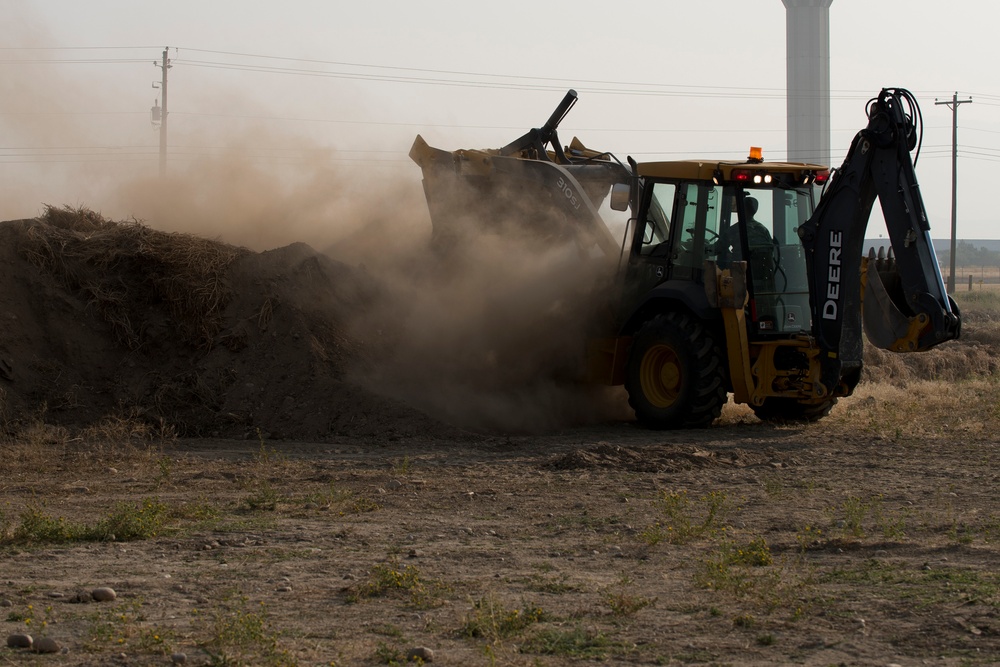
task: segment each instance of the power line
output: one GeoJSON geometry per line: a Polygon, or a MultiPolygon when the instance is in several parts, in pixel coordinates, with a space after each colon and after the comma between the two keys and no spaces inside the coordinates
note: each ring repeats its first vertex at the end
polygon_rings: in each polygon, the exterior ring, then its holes
{"type": "Polygon", "coordinates": [[[68,59],[62,58],[60,59],[20,59],[12,60],[6,59],[0,60],[0,64],[17,64],[21,65],[26,64],[98,64],[143,63],[148,61],[144,58],[102,58],[68,59]]]}
{"type": "Polygon", "coordinates": [[[151,45],[143,46],[46,46],[26,46],[0,47],[0,51],[55,51],[78,50],[135,50],[160,48],[159,46],[151,45]]]}

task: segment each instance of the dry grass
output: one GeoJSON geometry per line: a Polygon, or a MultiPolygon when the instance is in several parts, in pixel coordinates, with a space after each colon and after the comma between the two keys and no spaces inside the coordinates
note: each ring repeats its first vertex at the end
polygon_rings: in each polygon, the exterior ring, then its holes
{"type": "Polygon", "coordinates": [[[28,261],[58,277],[70,289],[83,297],[111,327],[117,340],[131,349],[141,348],[149,325],[150,305],[163,302],[177,330],[189,342],[200,347],[211,347],[220,325],[220,315],[231,294],[224,274],[231,263],[250,252],[245,249],[188,235],[155,231],[138,221],[111,222],[89,209],[59,208],[48,206],[45,213],[28,227],[20,252],[28,261]]]}
{"type": "Polygon", "coordinates": [[[987,436],[1000,430],[1000,405],[997,401],[998,382],[996,378],[979,377],[955,382],[916,380],[900,384],[867,382],[860,385],[853,396],[843,400],[824,423],[834,427],[847,425],[860,431],[894,440],[952,438],[959,434],[975,438],[987,436]]]}
{"type": "Polygon", "coordinates": [[[75,430],[47,423],[44,405],[37,413],[15,427],[10,424],[0,435],[0,442],[4,445],[5,469],[12,474],[48,468],[65,466],[81,470],[102,470],[111,465],[145,468],[154,467],[161,445],[177,438],[174,430],[162,421],[150,422],[137,410],[121,409],[117,413],[106,416],[94,424],[75,430]]]}
{"type": "Polygon", "coordinates": [[[865,372],[863,380],[867,382],[887,382],[901,387],[910,382],[925,380],[938,380],[952,382],[975,378],[994,377],[1000,372],[1000,289],[984,289],[970,292],[959,292],[954,296],[962,314],[962,332],[959,340],[946,343],[926,352],[910,354],[899,354],[885,351],[865,343],[865,372]]]}

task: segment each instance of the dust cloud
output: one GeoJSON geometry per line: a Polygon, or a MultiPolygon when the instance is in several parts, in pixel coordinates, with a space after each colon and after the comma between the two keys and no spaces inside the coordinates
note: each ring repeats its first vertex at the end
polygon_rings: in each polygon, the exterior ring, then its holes
{"type": "MultiPolygon", "coordinates": [[[[459,246],[436,247],[426,242],[392,265],[374,265],[386,290],[385,298],[355,322],[359,335],[367,336],[380,351],[380,363],[364,381],[376,391],[402,399],[457,426],[522,431],[544,430],[577,424],[632,418],[622,391],[584,383],[587,338],[599,333],[613,286],[613,272],[605,259],[590,257],[573,243],[550,243],[530,234],[511,233],[517,225],[503,225],[504,233],[465,233],[459,246]]],[[[483,223],[469,218],[468,224],[483,223]]]]}
{"type": "MultiPolygon", "coordinates": [[[[89,208],[116,219],[138,219],[154,229],[192,234],[259,251],[302,242],[349,266],[377,286],[377,298],[360,312],[337,314],[366,352],[349,366],[352,379],[360,385],[412,405],[436,417],[465,428],[528,431],[630,416],[621,393],[582,383],[586,341],[602,311],[610,279],[608,269],[571,246],[517,235],[473,234],[457,254],[443,254],[431,244],[431,225],[420,181],[420,168],[404,158],[410,143],[386,144],[386,138],[370,140],[373,149],[390,148],[400,158],[389,164],[358,167],[343,163],[328,139],[244,126],[204,133],[190,130],[178,140],[189,146],[212,146],[212,151],[172,156],[163,178],[157,171],[154,129],[140,119],[141,131],[124,128],[119,116],[77,114],[80,97],[89,92],[91,100],[112,98],[114,91],[97,96],[51,71],[16,70],[0,79],[0,125],[9,146],[45,147],[20,155],[8,149],[0,154],[0,219],[32,217],[46,204],[89,208]],[[88,146],[125,147],[96,155],[88,146]]],[[[95,102],[95,113],[114,106],[95,102]]]]}

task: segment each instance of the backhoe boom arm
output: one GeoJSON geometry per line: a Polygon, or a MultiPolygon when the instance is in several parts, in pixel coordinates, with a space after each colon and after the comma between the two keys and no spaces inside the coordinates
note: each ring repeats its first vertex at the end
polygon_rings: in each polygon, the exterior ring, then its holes
{"type": "Polygon", "coordinates": [[[820,349],[821,384],[816,393],[833,392],[845,377],[860,371],[862,360],[862,300],[866,298],[864,326],[874,344],[899,351],[922,351],[960,335],[960,318],[957,306],[947,294],[931,239],[927,217],[910,153],[918,144],[915,117],[919,118],[919,110],[911,93],[902,89],[885,89],[868,104],[868,125],[855,138],[843,164],[824,193],[812,217],[798,229],[806,252],[814,329],[820,349]],[[877,269],[869,265],[866,277],[862,269],[864,235],[876,196],[880,202],[895,258],[899,281],[883,286],[877,269]]]}

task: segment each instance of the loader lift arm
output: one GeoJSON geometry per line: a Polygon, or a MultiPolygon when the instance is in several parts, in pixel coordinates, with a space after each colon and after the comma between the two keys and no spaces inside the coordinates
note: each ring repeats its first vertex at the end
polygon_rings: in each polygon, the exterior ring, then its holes
{"type": "Polygon", "coordinates": [[[929,225],[910,153],[919,143],[919,109],[911,92],[899,88],[885,88],[867,104],[868,126],[857,134],[840,169],[829,184],[813,215],[798,230],[806,252],[814,330],[820,350],[820,384],[815,389],[817,396],[831,394],[846,378],[850,385],[856,384],[862,364],[863,327],[873,345],[902,352],[922,351],[959,336],[961,320],[957,306],[946,291],[930,236],[929,225]],[[876,267],[869,265],[867,272],[862,271],[864,235],[876,196],[880,202],[895,259],[898,280],[884,286],[876,267]]]}

